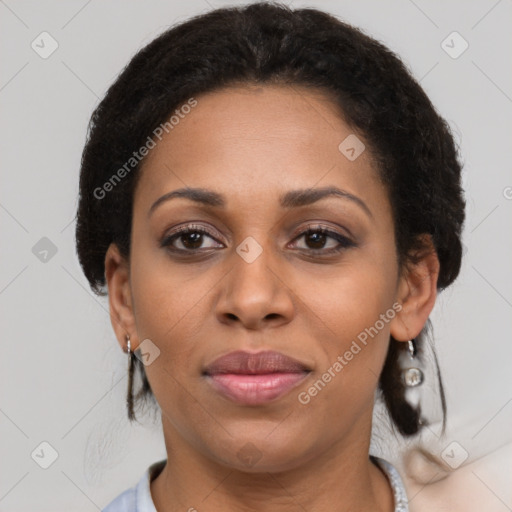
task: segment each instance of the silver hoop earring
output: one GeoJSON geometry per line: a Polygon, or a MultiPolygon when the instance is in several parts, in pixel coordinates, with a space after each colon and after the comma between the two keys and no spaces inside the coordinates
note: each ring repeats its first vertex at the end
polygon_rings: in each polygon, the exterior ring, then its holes
{"type": "Polygon", "coordinates": [[[424,380],[424,374],[422,370],[418,367],[419,363],[416,357],[417,353],[414,338],[408,341],[409,362],[405,363],[402,372],[402,378],[405,386],[409,387],[414,387],[418,386],[422,384],[424,380]]]}
{"type": "Polygon", "coordinates": [[[129,357],[131,354],[131,345],[130,336],[128,335],[126,335],[127,353],[129,357]]]}

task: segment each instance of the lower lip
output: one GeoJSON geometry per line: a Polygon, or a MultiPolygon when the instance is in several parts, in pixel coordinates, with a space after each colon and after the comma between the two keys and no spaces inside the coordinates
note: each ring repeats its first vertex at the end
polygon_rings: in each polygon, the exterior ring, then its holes
{"type": "Polygon", "coordinates": [[[308,371],[299,373],[279,373],[252,375],[242,374],[217,374],[208,376],[208,380],[216,390],[229,399],[235,402],[246,405],[261,405],[283,396],[300,383],[308,375],[308,371]]]}

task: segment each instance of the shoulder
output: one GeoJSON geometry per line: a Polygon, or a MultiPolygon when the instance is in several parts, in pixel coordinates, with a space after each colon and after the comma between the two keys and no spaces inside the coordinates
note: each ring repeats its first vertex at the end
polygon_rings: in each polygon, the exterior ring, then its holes
{"type": "Polygon", "coordinates": [[[156,512],[154,504],[152,500],[150,489],[150,483],[158,475],[165,465],[166,460],[162,460],[152,464],[144,473],[138,483],[134,486],[126,490],[119,495],[104,508],[101,512],[156,512]]]}

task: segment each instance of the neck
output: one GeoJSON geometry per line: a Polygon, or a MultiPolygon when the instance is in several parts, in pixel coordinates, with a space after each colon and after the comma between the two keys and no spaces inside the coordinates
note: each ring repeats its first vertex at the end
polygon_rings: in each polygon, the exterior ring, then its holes
{"type": "Polygon", "coordinates": [[[231,468],[212,460],[187,443],[162,416],[163,427],[168,456],[166,465],[151,485],[151,493],[158,512],[193,511],[202,512],[216,512],[220,510],[227,512],[285,512],[300,510],[315,512],[330,510],[341,512],[371,510],[375,512],[392,512],[394,508],[392,491],[385,475],[369,459],[369,433],[363,443],[361,433],[347,436],[324,452],[308,459],[301,465],[282,471],[249,472],[231,468]]]}

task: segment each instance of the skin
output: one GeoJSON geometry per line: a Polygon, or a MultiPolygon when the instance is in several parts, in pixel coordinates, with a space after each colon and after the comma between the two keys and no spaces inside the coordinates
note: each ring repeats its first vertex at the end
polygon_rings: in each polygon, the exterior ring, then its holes
{"type": "Polygon", "coordinates": [[[129,333],[133,351],[147,338],[159,348],[160,356],[144,368],[161,409],[168,464],[151,484],[151,492],[157,511],[264,511],[393,510],[393,497],[386,477],[368,458],[374,395],[391,336],[404,342],[419,334],[434,306],[439,263],[434,250],[426,251],[417,264],[399,269],[395,247],[394,225],[387,191],[379,179],[368,147],[354,162],[347,159],[337,147],[353,130],[345,123],[331,100],[320,91],[281,85],[243,85],[198,96],[198,105],[148,154],[135,192],[130,261],[126,261],[112,243],[105,260],[112,324],[123,350],[129,333]],[[239,406],[213,390],[200,373],[206,364],[233,350],[278,350],[312,367],[307,379],[283,397],[261,406],[239,406]],[[297,398],[346,352],[357,337],[397,303],[402,308],[306,406],[297,398]],[[282,208],[278,198],[289,190],[318,188],[335,186],[363,200],[370,214],[355,201],[333,195],[297,208],[282,208]],[[175,227],[188,224],[206,227],[214,236],[206,235],[194,245],[182,237],[173,241],[176,248],[201,247],[202,254],[178,256],[159,244],[175,227]],[[207,188],[225,196],[225,207],[203,205],[182,197],[163,202],[149,215],[150,206],[164,194],[186,186],[207,188]],[[319,225],[349,238],[355,245],[324,257],[320,253],[340,244],[329,236],[319,242],[300,234],[319,225]],[[235,250],[250,235],[262,247],[262,253],[249,264],[235,250]],[[251,466],[237,455],[250,442],[259,459],[251,466]]]}

